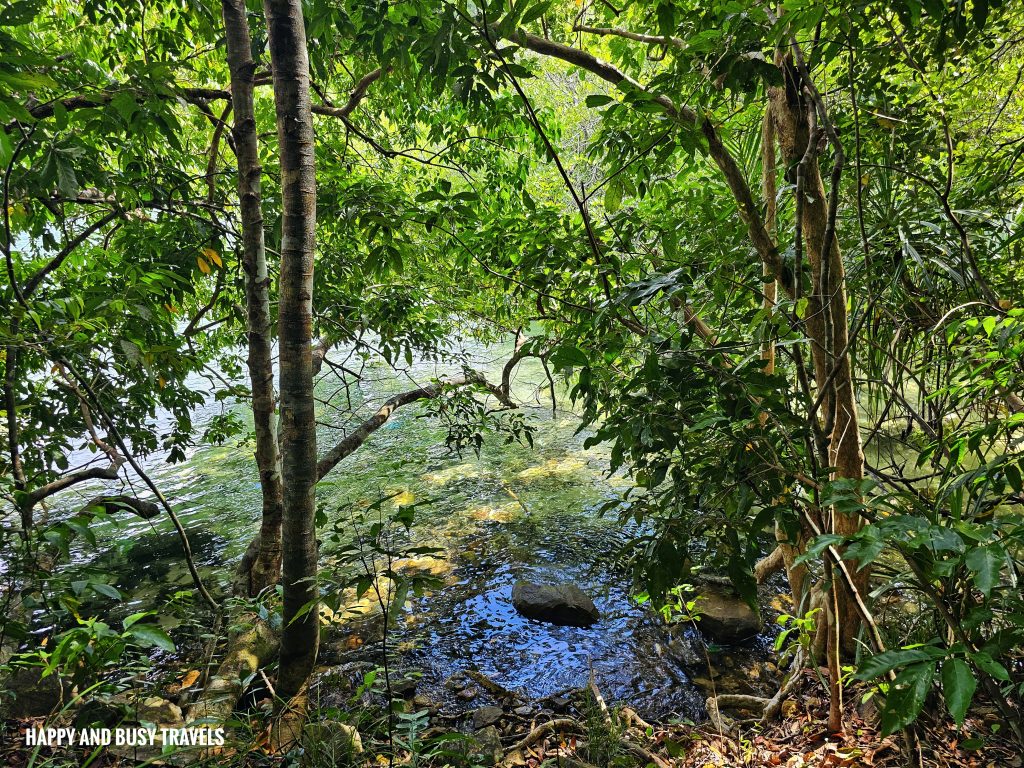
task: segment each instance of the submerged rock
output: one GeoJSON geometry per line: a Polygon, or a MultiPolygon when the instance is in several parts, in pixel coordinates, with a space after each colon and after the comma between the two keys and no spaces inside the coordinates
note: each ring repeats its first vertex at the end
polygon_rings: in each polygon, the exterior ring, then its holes
{"type": "Polygon", "coordinates": [[[182,710],[176,704],[158,696],[148,696],[137,703],[135,715],[136,719],[141,722],[148,722],[167,727],[176,727],[184,724],[182,710]]]}
{"type": "Polygon", "coordinates": [[[762,619],[759,611],[753,609],[728,587],[715,584],[710,584],[699,587],[699,598],[696,605],[700,618],[697,627],[707,637],[717,642],[731,644],[746,641],[758,634],[762,627],[762,619]]]}
{"type": "Polygon", "coordinates": [[[525,617],[558,625],[569,626],[587,627],[599,620],[600,614],[592,599],[577,586],[569,583],[554,585],[541,585],[519,580],[515,585],[512,594],[512,601],[516,610],[525,617]]]}
{"type": "MultiPolygon", "coordinates": [[[[686,632],[688,625],[679,624],[673,627],[670,631],[665,651],[668,655],[684,667],[689,668],[699,668],[706,665],[707,660],[703,650],[699,645],[699,640],[686,632]]],[[[660,644],[655,650],[661,651],[660,644]]]]}

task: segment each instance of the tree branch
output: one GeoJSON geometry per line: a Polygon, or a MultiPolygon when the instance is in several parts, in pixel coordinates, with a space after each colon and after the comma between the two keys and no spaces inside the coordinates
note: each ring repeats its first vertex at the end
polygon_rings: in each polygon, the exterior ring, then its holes
{"type": "Polygon", "coordinates": [[[658,36],[638,33],[619,27],[594,27],[583,25],[574,25],[573,31],[602,36],[617,36],[643,43],[683,48],[687,45],[682,39],[675,37],[658,36]]]}
{"type": "Polygon", "coordinates": [[[73,239],[41,269],[26,282],[23,291],[23,296],[27,299],[47,276],[59,267],[71,254],[74,250],[93,234],[118,216],[120,211],[114,210],[89,226],[73,239]]]}
{"type": "Polygon", "coordinates": [[[482,386],[508,408],[515,408],[503,386],[495,385],[487,381],[483,375],[474,371],[467,371],[464,375],[439,381],[434,384],[397,394],[388,399],[377,412],[339,442],[317,463],[317,477],[320,481],[339,463],[358,449],[373,433],[387,422],[398,408],[420,400],[437,398],[445,389],[474,385],[482,386]]]}
{"type": "Polygon", "coordinates": [[[722,173],[737,204],[740,217],[747,226],[749,238],[764,263],[768,265],[775,277],[787,290],[791,290],[792,281],[773,240],[767,230],[750,188],[739,165],[723,143],[714,124],[708,119],[701,120],[694,109],[685,105],[677,105],[664,94],[653,94],[637,81],[611,64],[600,59],[585,51],[521,31],[516,31],[508,35],[509,40],[536,53],[557,58],[587,71],[616,86],[624,83],[649,96],[666,110],[667,114],[677,122],[698,127],[706,139],[709,153],[722,173]]]}
{"type": "Polygon", "coordinates": [[[106,467],[95,467],[66,475],[31,491],[25,493],[19,504],[22,511],[30,509],[44,499],[70,487],[86,481],[99,479],[108,480],[117,479],[121,464],[112,463],[106,467]]]}
{"type": "Polygon", "coordinates": [[[383,76],[384,72],[383,68],[377,68],[364,76],[359,80],[350,95],[345,105],[341,107],[335,107],[329,104],[321,105],[313,105],[312,109],[314,113],[345,119],[355,110],[364,98],[370,86],[383,76]]]}

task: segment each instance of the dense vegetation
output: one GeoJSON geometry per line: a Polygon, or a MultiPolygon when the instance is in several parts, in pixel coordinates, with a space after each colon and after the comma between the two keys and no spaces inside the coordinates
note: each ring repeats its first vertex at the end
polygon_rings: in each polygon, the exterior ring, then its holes
{"type": "MultiPolygon", "coordinates": [[[[2,407],[3,675],[67,681],[60,718],[180,661],[169,653],[189,646],[206,684],[186,715],[230,722],[245,689],[262,679],[274,694],[272,738],[234,731],[241,746],[261,759],[297,759],[293,724],[332,720],[305,700],[321,639],[353,599],[370,596],[384,615],[382,719],[356,718],[374,757],[435,764],[472,759],[395,734],[426,727],[415,713],[394,714],[387,633],[410,593],[436,584],[393,563],[436,552],[414,540],[418,502],[381,497],[340,527],[323,512],[323,489],[398,411],[412,409],[442,425],[452,452],[477,451],[492,441],[532,442],[536,426],[513,385],[518,365],[534,360],[554,408],[569,404],[588,445],[606,447],[609,473],[626,473],[629,487],[604,507],[630,537],[620,554],[641,593],[668,618],[698,621],[702,603],[682,588],[718,573],[752,606],[774,577],[791,597],[779,642],[791,665],[752,728],[769,735],[787,697],[821,687],[821,723],[804,731],[808,753],[838,734],[894,734],[893,764],[934,765],[1024,743],[1024,601],[1023,436],[1024,12],[1000,0],[848,0],[843,2],[466,0],[277,0],[206,3],[13,0],[0,11],[0,171],[2,175],[2,407]],[[184,462],[211,442],[253,456],[262,499],[260,531],[230,574],[198,567],[174,496],[163,493],[151,467],[184,462]],[[165,605],[134,599],[98,569],[76,570],[83,545],[103,549],[110,519],[127,514],[170,519],[193,585],[165,605]],[[349,394],[380,369],[391,372],[384,399],[370,405],[349,394]],[[467,342],[507,352],[495,371],[478,370],[463,353],[467,342]],[[158,619],[169,610],[189,616],[190,638],[168,636],[158,619]],[[438,361],[451,373],[407,383],[414,360],[438,361]],[[345,566],[323,568],[318,546],[333,540],[345,566]],[[324,429],[326,414],[344,414],[344,429],[324,429]]],[[[635,729],[646,746],[599,749],[601,738],[632,745],[593,685],[588,761],[684,765],[700,753],[652,727],[635,729]]],[[[720,738],[736,747],[752,731],[733,731],[709,705],[720,738]]],[[[574,726],[566,719],[524,734],[537,741],[574,726]]]]}

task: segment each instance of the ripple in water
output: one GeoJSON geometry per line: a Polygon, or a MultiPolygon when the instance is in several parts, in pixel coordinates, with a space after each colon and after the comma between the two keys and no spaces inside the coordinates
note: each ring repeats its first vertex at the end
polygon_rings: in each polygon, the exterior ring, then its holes
{"type": "MultiPolygon", "coordinates": [[[[672,716],[696,718],[703,710],[703,698],[673,659],[662,655],[663,633],[649,612],[634,604],[626,587],[609,577],[606,556],[613,543],[606,531],[590,528],[567,534],[557,532],[559,520],[548,517],[542,522],[550,536],[522,541],[537,534],[535,523],[527,520],[502,528],[492,524],[487,534],[473,538],[455,567],[453,583],[414,602],[407,613],[416,619],[399,630],[400,640],[416,644],[406,656],[407,664],[424,671],[422,685],[432,697],[444,698],[444,680],[460,671],[475,668],[496,682],[533,700],[586,686],[591,669],[606,700],[631,704],[642,715],[659,719],[672,716]],[[511,600],[513,584],[521,578],[542,583],[573,582],[590,594],[601,613],[601,620],[589,628],[557,626],[527,619],[516,613],[511,600]]],[[[578,516],[571,521],[579,527],[578,516]]]]}

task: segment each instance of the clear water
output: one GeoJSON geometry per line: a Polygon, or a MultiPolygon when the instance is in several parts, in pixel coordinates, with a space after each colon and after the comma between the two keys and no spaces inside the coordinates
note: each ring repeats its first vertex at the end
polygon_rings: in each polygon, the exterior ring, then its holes
{"type": "MultiPolygon", "coordinates": [[[[444,587],[411,603],[398,629],[404,664],[424,671],[423,685],[440,693],[445,679],[457,670],[474,667],[506,687],[537,698],[586,684],[591,668],[603,693],[610,701],[628,701],[648,716],[697,715],[703,699],[673,658],[663,655],[663,635],[651,615],[633,604],[626,581],[610,563],[625,534],[614,521],[596,515],[602,503],[622,493],[628,480],[606,476],[607,455],[599,448],[584,451],[576,417],[561,404],[553,416],[542,369],[526,361],[516,375],[514,392],[535,428],[535,447],[489,441],[478,456],[453,454],[444,447],[445,430],[417,403],[401,410],[320,484],[319,499],[330,519],[394,493],[402,502],[429,502],[418,508],[415,535],[442,549],[444,587]],[[603,616],[592,628],[555,627],[524,619],[513,610],[510,598],[513,583],[519,579],[576,582],[593,597],[603,616]]],[[[196,448],[186,463],[174,466],[151,460],[147,467],[180,516],[208,581],[224,580],[259,525],[260,497],[251,444],[196,448]]],[[[122,518],[115,527],[97,529],[101,552],[77,551],[77,560],[119,571],[115,583],[132,591],[128,611],[190,584],[169,521],[122,518]]],[[[367,365],[365,380],[346,391],[331,377],[319,384],[319,395],[358,407],[358,419],[321,408],[321,450],[341,436],[337,426],[357,423],[390,394],[427,382],[445,370],[419,360],[400,378],[382,366],[367,365]]],[[[471,349],[474,366],[498,380],[507,348],[471,349]]],[[[324,568],[332,568],[331,549],[324,548],[324,568]]],[[[210,403],[204,415],[208,418],[221,406],[210,403]]],[[[80,490],[83,500],[96,491],[80,490]]]]}

